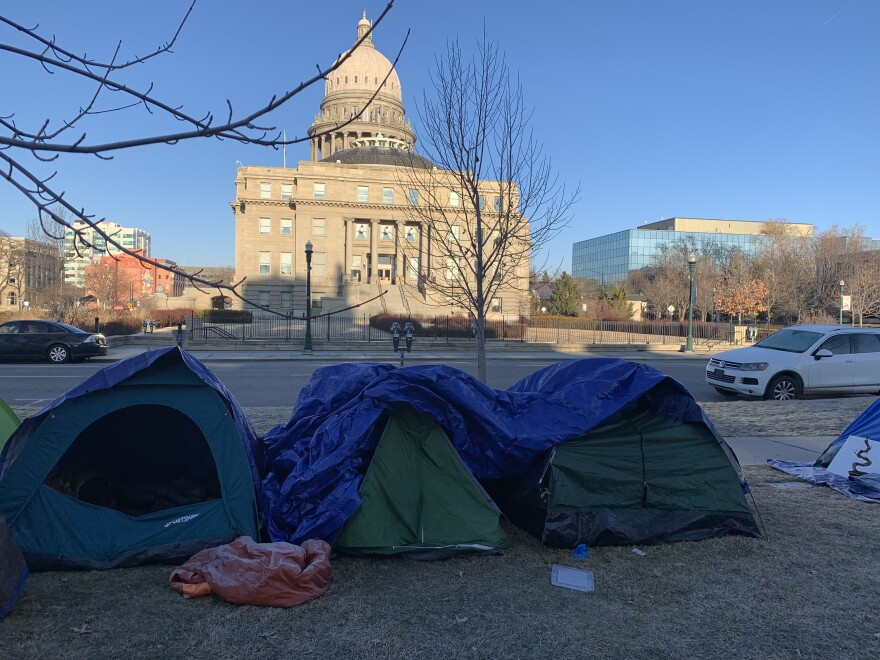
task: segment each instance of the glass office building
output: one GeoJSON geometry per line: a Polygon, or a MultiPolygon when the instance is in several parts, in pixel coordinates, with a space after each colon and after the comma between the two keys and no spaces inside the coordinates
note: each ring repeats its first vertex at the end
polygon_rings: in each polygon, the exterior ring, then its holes
{"type": "MultiPolygon", "coordinates": [[[[755,254],[761,241],[765,223],[756,221],[716,220],[685,218],[673,218],[574,243],[572,251],[572,276],[593,279],[603,284],[609,284],[624,281],[629,272],[651,265],[660,245],[685,241],[694,245],[698,248],[708,242],[727,247],[735,247],[747,254],[755,254]]],[[[790,223],[795,232],[808,236],[813,234],[813,225],[790,223]]]]}

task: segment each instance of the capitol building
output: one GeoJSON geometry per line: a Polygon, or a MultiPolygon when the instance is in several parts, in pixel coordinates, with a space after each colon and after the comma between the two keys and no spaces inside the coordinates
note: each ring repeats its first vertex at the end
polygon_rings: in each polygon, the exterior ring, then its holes
{"type": "MultiPolygon", "coordinates": [[[[474,236],[472,213],[453,173],[440,169],[415,151],[416,135],[406,117],[400,81],[389,60],[375,47],[370,34],[327,78],[320,110],[309,129],[311,160],[298,162],[295,167],[242,166],[237,170],[235,200],[231,204],[235,219],[235,277],[243,296],[267,309],[299,317],[306,313],[306,242],[312,243],[311,294],[313,316],[350,308],[345,314],[447,315],[468,313],[460,298],[448,295],[456,283],[473,276],[464,244],[474,236]]],[[[507,270],[498,265],[484,275],[491,284],[488,319],[529,314],[528,259],[520,259],[507,270]]],[[[514,186],[490,182],[480,182],[479,202],[483,224],[490,232],[503,204],[516,204],[516,199],[502,199],[499,190],[516,191],[514,186]]],[[[357,39],[365,36],[371,25],[365,16],[357,23],[357,39]]]]}

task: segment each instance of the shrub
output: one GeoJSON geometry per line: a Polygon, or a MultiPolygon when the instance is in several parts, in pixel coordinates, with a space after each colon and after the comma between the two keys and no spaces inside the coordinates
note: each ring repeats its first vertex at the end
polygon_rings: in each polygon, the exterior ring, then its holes
{"type": "Polygon", "coordinates": [[[99,328],[100,332],[106,336],[115,336],[136,334],[142,331],[142,324],[138,319],[127,317],[116,317],[100,323],[99,328]]]}
{"type": "Polygon", "coordinates": [[[189,309],[181,308],[180,309],[162,310],[154,310],[149,313],[158,328],[169,327],[175,327],[179,324],[186,325],[187,321],[193,314],[193,310],[189,309]]]}
{"type": "Polygon", "coordinates": [[[203,311],[203,321],[210,323],[252,323],[253,319],[253,313],[249,310],[222,310],[212,309],[203,311]]]}

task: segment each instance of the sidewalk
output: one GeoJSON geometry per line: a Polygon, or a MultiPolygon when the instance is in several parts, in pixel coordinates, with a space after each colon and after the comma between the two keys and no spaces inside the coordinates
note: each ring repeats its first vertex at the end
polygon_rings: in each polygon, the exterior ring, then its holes
{"type": "MultiPolygon", "coordinates": [[[[346,350],[317,347],[311,352],[306,352],[301,349],[276,348],[274,344],[251,348],[234,348],[226,349],[193,347],[187,351],[202,362],[247,360],[252,361],[270,360],[279,361],[361,361],[398,363],[400,358],[390,347],[376,343],[367,348],[354,348],[346,350]]],[[[580,350],[565,346],[550,348],[546,346],[532,350],[525,348],[510,349],[489,347],[487,351],[487,360],[509,359],[526,360],[558,360],[594,357],[635,358],[645,362],[670,359],[707,361],[713,352],[706,351],[687,353],[672,347],[645,350],[628,348],[624,345],[614,346],[603,345],[594,347],[590,350],[580,350]]],[[[445,361],[466,359],[474,355],[473,346],[462,345],[442,349],[434,348],[421,349],[416,345],[405,357],[405,361],[445,361]]],[[[91,358],[91,362],[112,362],[155,349],[169,346],[167,342],[157,343],[128,343],[110,348],[107,356],[91,358]]]]}
{"type": "Polygon", "coordinates": [[[725,440],[735,453],[741,465],[765,465],[768,459],[778,459],[806,463],[815,461],[837,436],[806,436],[802,437],[784,436],[767,436],[765,437],[725,437],[725,440]]]}

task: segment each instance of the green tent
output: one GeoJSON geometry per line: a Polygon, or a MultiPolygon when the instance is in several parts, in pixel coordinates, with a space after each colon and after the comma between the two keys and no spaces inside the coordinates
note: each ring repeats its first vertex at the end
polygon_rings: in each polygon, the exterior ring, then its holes
{"type": "Polygon", "coordinates": [[[0,450],[1,452],[8,438],[20,424],[20,420],[4,400],[0,399],[0,450]]]}
{"type": "Polygon", "coordinates": [[[509,545],[509,540],[500,523],[500,512],[464,464],[445,433],[430,415],[420,414],[407,407],[394,412],[387,423],[360,487],[361,504],[342,529],[334,544],[335,551],[350,554],[398,555],[420,559],[432,559],[474,553],[502,553],[509,545]]]}
{"type": "Polygon", "coordinates": [[[240,408],[208,369],[176,347],[152,351],[109,365],[23,423],[9,439],[0,469],[0,513],[6,517],[12,534],[32,569],[79,568],[108,568],[157,561],[178,562],[207,547],[228,542],[242,535],[257,536],[256,495],[249,447],[254,438],[240,408]]]}
{"type": "Polygon", "coordinates": [[[704,539],[734,532],[757,537],[758,530],[743,493],[736,459],[726,444],[704,423],[686,423],[653,413],[638,405],[581,436],[555,446],[531,473],[514,478],[486,482],[487,489],[508,517],[549,545],[569,548],[581,543],[596,545],[667,542],[704,539]]]}

